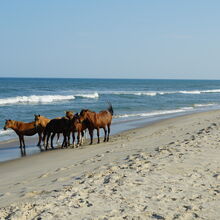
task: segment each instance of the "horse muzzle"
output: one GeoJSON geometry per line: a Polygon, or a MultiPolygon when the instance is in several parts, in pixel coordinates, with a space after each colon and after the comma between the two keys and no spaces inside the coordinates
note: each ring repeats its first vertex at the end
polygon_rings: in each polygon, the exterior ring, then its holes
{"type": "Polygon", "coordinates": [[[6,130],[7,130],[7,127],[5,125],[3,129],[6,130]]]}

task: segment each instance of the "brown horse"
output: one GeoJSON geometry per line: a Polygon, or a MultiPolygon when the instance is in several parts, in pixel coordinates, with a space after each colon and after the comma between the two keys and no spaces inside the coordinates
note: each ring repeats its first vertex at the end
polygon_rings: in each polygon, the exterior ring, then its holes
{"type": "Polygon", "coordinates": [[[110,129],[111,124],[112,120],[113,113],[114,113],[112,105],[109,102],[109,108],[106,110],[100,111],[99,113],[93,112],[87,109],[83,109],[80,113],[80,120],[81,122],[85,122],[88,128],[90,136],[91,141],[90,144],[94,143],[93,142],[93,130],[96,129],[97,131],[98,143],[100,143],[99,130],[101,128],[105,129],[104,130],[104,142],[109,141],[110,129]]]}
{"type": "Polygon", "coordinates": [[[71,120],[65,117],[63,117],[59,119],[53,119],[47,124],[45,129],[44,132],[43,140],[45,141],[45,140],[47,136],[46,145],[45,147],[47,151],[48,146],[48,142],[51,134],[52,132],[51,141],[51,148],[55,148],[53,146],[53,139],[55,135],[56,134],[63,133],[64,140],[63,141],[62,147],[66,147],[68,146],[67,139],[69,136],[72,129],[73,124],[72,120],[74,119],[71,120]]]}
{"type": "MultiPolygon", "coordinates": [[[[87,128],[88,127],[86,123],[84,122],[80,122],[80,118],[77,112],[75,115],[73,112],[69,111],[66,112],[66,117],[73,121],[73,124],[71,132],[72,132],[73,146],[74,148],[75,146],[75,132],[77,132],[77,145],[76,145],[77,147],[81,145],[82,145],[84,136],[84,132],[87,128]]],[[[68,143],[70,142],[68,139],[68,143]]]]}
{"type": "Polygon", "coordinates": [[[42,132],[43,130],[39,128],[37,129],[35,126],[35,122],[32,122],[28,123],[12,120],[8,119],[10,120],[6,120],[5,124],[4,129],[5,130],[9,128],[13,129],[19,137],[20,145],[20,147],[22,154],[25,154],[25,147],[24,136],[32,136],[38,133],[39,139],[37,146],[40,146],[41,141],[42,137],[42,132]],[[23,146],[23,150],[22,148],[23,146]]]}

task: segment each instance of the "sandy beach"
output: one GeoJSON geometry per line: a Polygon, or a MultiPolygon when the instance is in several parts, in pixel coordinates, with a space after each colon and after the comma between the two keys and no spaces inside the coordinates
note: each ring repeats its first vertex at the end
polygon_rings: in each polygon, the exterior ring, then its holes
{"type": "Polygon", "coordinates": [[[54,150],[11,161],[0,163],[1,180],[0,185],[0,219],[80,219],[87,220],[98,219],[102,220],[115,219],[220,219],[220,111],[210,111],[212,112],[198,113],[165,120],[140,128],[131,130],[112,136],[109,143],[95,144],[91,146],[86,144],[77,149],[54,150]]]}

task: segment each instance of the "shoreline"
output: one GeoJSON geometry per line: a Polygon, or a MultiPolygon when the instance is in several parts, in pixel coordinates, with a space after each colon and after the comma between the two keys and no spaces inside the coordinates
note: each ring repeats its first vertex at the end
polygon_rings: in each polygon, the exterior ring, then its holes
{"type": "MultiPolygon", "coordinates": [[[[155,117],[143,118],[134,119],[130,119],[123,121],[116,122],[112,124],[112,132],[111,136],[114,136],[129,131],[133,129],[143,128],[144,127],[149,126],[155,123],[159,123],[160,121],[173,119],[186,116],[189,115],[197,114],[205,112],[213,112],[218,111],[218,109],[206,110],[208,109],[203,109],[203,110],[192,112],[188,112],[164,115],[159,116],[155,117]]],[[[24,157],[20,155],[19,141],[17,136],[17,138],[14,138],[0,142],[0,151],[8,151],[5,157],[7,158],[2,157],[2,159],[0,156],[0,164],[8,161],[25,158],[24,157]],[[12,148],[13,152],[9,150],[12,148]]],[[[27,154],[25,157],[33,156],[33,155],[42,153],[36,145],[36,144],[38,140],[38,136],[36,135],[32,137],[25,136],[25,142],[26,146],[27,154]]],[[[103,133],[102,128],[100,132],[100,137],[102,138],[103,137],[103,133]]],[[[94,132],[94,136],[96,139],[96,132],[94,132]]],[[[87,134],[87,139],[89,139],[89,134],[87,134]]]]}
{"type": "Polygon", "coordinates": [[[220,149],[219,135],[220,127],[220,110],[198,113],[162,120],[140,128],[133,129],[111,136],[110,142],[91,145],[85,145],[81,148],[50,151],[16,160],[7,161],[0,164],[0,173],[3,180],[0,184],[0,207],[5,207],[0,209],[0,219],[9,216],[13,219],[20,219],[41,218],[52,219],[56,218],[81,219],[88,217],[92,219],[111,219],[123,217],[145,219],[157,218],[164,219],[219,219],[220,191],[219,185],[220,173],[220,161],[219,157],[220,149]]]}

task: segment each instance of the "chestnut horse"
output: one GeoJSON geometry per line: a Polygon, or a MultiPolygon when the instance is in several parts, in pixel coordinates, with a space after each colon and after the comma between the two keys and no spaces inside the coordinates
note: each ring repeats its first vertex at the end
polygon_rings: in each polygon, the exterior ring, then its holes
{"type": "Polygon", "coordinates": [[[107,110],[100,111],[99,113],[93,112],[87,109],[85,109],[81,110],[80,115],[80,120],[81,122],[85,122],[88,128],[90,136],[91,141],[90,144],[94,143],[93,142],[93,132],[95,128],[97,131],[98,143],[100,143],[100,138],[99,129],[102,128],[103,128],[104,132],[104,142],[109,141],[110,129],[111,124],[112,120],[113,113],[114,113],[112,105],[109,102],[109,106],[107,110]]]}
{"type": "MultiPolygon", "coordinates": [[[[78,113],[74,114],[73,112],[69,111],[66,112],[66,117],[70,119],[71,121],[71,118],[73,122],[72,131],[71,129],[73,142],[73,147],[75,147],[75,132],[77,132],[77,145],[76,145],[77,147],[83,144],[84,132],[87,128],[88,127],[85,122],[80,122],[80,118],[78,113]]],[[[70,142],[68,139],[68,143],[70,142]]]]}
{"type": "Polygon", "coordinates": [[[35,127],[35,122],[26,123],[24,122],[12,120],[8,119],[10,120],[6,120],[5,124],[4,129],[5,130],[9,128],[13,129],[19,137],[21,153],[25,155],[26,154],[25,149],[24,135],[25,136],[32,136],[38,133],[39,139],[37,146],[41,147],[40,146],[40,145],[42,137],[42,129],[38,128],[35,127]],[[22,148],[23,146],[23,150],[22,148]]]}

